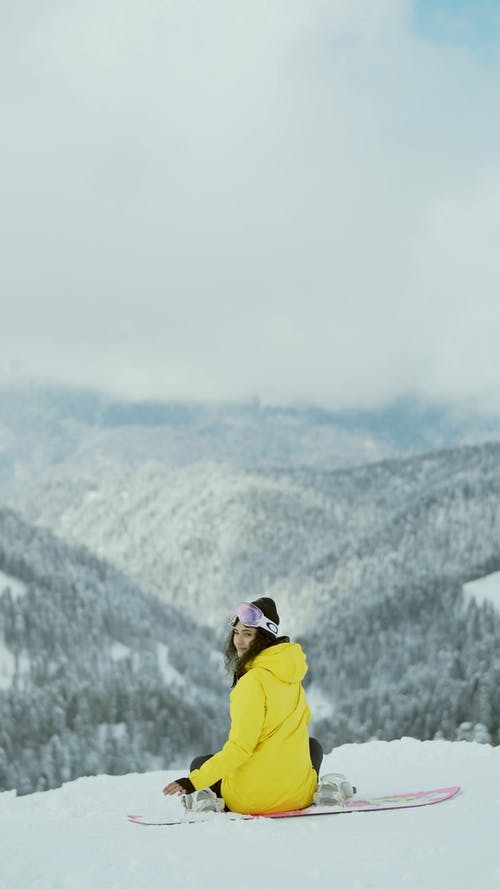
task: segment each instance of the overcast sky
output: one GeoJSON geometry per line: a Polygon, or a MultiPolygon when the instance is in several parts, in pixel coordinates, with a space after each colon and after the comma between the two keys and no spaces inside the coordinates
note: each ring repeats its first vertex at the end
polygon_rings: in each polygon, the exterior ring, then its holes
{"type": "Polygon", "coordinates": [[[266,0],[23,0],[1,4],[0,33],[1,166],[0,375],[22,372],[43,379],[89,384],[134,397],[234,399],[258,397],[267,402],[311,402],[331,407],[378,405],[406,394],[500,408],[500,18],[498,2],[476,0],[266,0]]]}

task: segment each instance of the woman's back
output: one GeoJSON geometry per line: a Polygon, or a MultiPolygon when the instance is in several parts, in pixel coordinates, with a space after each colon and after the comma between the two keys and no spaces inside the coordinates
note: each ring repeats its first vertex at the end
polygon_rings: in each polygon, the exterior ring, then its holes
{"type": "Polygon", "coordinates": [[[241,812],[270,812],[310,806],[316,788],[317,776],[312,766],[309,753],[308,723],[310,719],[310,712],[301,682],[307,670],[306,658],[301,648],[297,643],[284,642],[265,649],[256,656],[231,693],[231,730],[227,744],[252,755],[244,757],[244,761],[222,780],[222,794],[229,808],[241,812]]]}

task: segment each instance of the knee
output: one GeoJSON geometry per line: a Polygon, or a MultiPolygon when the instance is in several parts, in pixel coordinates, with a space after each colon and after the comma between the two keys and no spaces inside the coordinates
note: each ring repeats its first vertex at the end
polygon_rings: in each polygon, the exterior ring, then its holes
{"type": "Polygon", "coordinates": [[[313,767],[318,774],[319,775],[320,768],[322,763],[323,755],[323,750],[321,745],[319,741],[314,738],[310,738],[309,740],[310,756],[313,767]]]}
{"type": "Polygon", "coordinates": [[[204,755],[195,757],[190,764],[189,771],[191,772],[195,770],[200,768],[207,760],[211,758],[212,754],[208,755],[204,755]]]}

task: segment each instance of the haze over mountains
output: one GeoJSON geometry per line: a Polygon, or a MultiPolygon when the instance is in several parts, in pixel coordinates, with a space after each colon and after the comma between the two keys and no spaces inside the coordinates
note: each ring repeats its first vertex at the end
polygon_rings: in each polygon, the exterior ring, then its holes
{"type": "Polygon", "coordinates": [[[433,449],[500,438],[500,417],[481,415],[471,408],[459,411],[450,407],[426,405],[408,398],[378,410],[335,412],[317,408],[264,406],[258,402],[232,405],[119,401],[96,391],[40,385],[4,385],[0,386],[0,495],[48,477],[106,474],[116,466],[135,468],[151,460],[172,467],[208,461],[246,468],[309,466],[328,469],[362,464],[390,457],[420,453],[433,449]]]}

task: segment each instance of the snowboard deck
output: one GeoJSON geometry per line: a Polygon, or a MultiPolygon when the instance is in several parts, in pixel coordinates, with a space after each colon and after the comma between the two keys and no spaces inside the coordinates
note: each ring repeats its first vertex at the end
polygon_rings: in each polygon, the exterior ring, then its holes
{"type": "Polygon", "coordinates": [[[337,815],[358,812],[365,812],[384,811],[427,806],[442,802],[451,798],[459,792],[461,786],[452,786],[425,791],[420,791],[403,794],[396,794],[364,799],[352,798],[341,806],[311,806],[307,808],[275,813],[253,814],[242,814],[230,812],[219,813],[209,812],[196,812],[186,811],[177,818],[170,818],[163,820],[148,820],[144,815],[128,815],[128,819],[132,823],[148,826],[172,826],[177,824],[205,822],[214,818],[230,820],[254,820],[259,818],[274,819],[328,815],[337,815]]]}

